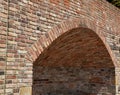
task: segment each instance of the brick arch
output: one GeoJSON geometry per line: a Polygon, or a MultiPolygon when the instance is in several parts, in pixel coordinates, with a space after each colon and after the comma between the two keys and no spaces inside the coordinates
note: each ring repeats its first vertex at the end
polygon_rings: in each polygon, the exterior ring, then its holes
{"type": "Polygon", "coordinates": [[[81,27],[77,27],[79,28],[74,28],[64,33],[58,37],[46,48],[43,51],[38,57],[33,64],[33,86],[32,84],[33,95],[41,94],[48,95],[48,94],[53,95],[60,95],[58,94],[69,95],[96,95],[102,93],[106,94],[107,95],[108,93],[114,95],[116,89],[115,88],[115,68],[110,56],[107,50],[102,41],[97,35],[95,32],[90,29],[81,27]],[[105,92],[101,89],[106,89],[106,91],[105,92]]]}
{"type": "Polygon", "coordinates": [[[33,63],[43,51],[46,48],[56,39],[61,35],[68,31],[73,29],[76,28],[87,28],[95,32],[103,42],[109,53],[113,62],[115,67],[117,66],[118,68],[119,64],[118,66],[117,61],[113,53],[112,52],[112,51],[106,40],[104,33],[108,31],[104,28],[106,27],[102,27],[102,28],[96,24],[98,24],[98,23],[85,18],[84,20],[84,18],[80,19],[76,18],[71,18],[73,19],[69,19],[54,27],[48,32],[46,34],[42,35],[41,36],[37,42],[36,42],[30,47],[26,49],[27,51],[27,55],[26,53],[25,58],[33,63]]]}

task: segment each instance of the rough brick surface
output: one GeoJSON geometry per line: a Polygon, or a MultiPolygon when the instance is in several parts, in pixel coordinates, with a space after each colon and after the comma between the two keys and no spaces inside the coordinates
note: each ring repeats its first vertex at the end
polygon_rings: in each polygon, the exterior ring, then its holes
{"type": "Polygon", "coordinates": [[[93,94],[98,95],[98,94],[115,95],[115,70],[113,62],[106,48],[100,38],[91,30],[84,28],[77,28],[69,31],[63,34],[50,44],[48,48],[44,50],[33,64],[33,95],[37,95],[41,94],[48,95],[48,94],[53,95],[61,95],[59,94],[68,95],[89,95],[93,94]]]}
{"type": "Polygon", "coordinates": [[[5,80],[6,69],[5,71],[6,67],[6,57],[7,47],[6,49],[7,45],[7,30],[8,22],[7,24],[8,20],[7,21],[8,16],[7,13],[8,15],[7,7],[8,9],[8,4],[6,0],[1,0],[0,3],[0,95],[4,95],[5,85],[6,81],[5,80]]]}
{"type": "MultiPolygon", "coordinates": [[[[120,10],[116,8],[104,0],[1,0],[0,3],[0,94],[3,95],[19,95],[19,90],[21,87],[30,86],[32,85],[32,75],[33,63],[50,44],[61,35],[68,31],[73,29],[74,28],[87,28],[91,30],[96,33],[104,44],[108,51],[106,54],[108,53],[111,55],[107,58],[112,59],[113,63],[111,61],[110,66],[115,66],[116,88],[116,95],[119,95],[120,87],[120,73],[119,75],[120,69],[120,34],[119,29],[120,31],[120,18],[119,13],[120,15],[120,10]]],[[[105,63],[103,66],[106,65],[105,63]]]]}
{"type": "Polygon", "coordinates": [[[37,66],[39,67],[35,67],[33,71],[35,72],[33,85],[33,95],[62,95],[60,94],[65,95],[115,95],[115,73],[114,68],[103,68],[99,69],[93,68],[89,68],[71,67],[45,67],[37,66]]]}

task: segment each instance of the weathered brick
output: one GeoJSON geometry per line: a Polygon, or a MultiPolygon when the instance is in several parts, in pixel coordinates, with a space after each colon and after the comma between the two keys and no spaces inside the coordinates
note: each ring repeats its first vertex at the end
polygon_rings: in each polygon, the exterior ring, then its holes
{"type": "MultiPolygon", "coordinates": [[[[66,32],[68,32],[74,28],[82,27],[90,29],[98,35],[105,44],[113,62],[115,66],[119,66],[120,59],[119,40],[120,20],[120,11],[103,0],[65,0],[10,0],[9,2],[6,0],[1,0],[0,3],[0,70],[2,70],[0,75],[0,79],[6,80],[7,77],[10,78],[8,82],[9,84],[4,85],[0,85],[0,95],[19,95],[19,89],[23,86],[27,86],[32,84],[32,67],[34,70],[32,63],[37,61],[35,60],[40,58],[38,57],[45,52],[48,47],[52,44],[56,43],[60,43],[63,39],[57,42],[55,41],[66,32]],[[13,78],[12,74],[15,74],[15,78],[13,78]],[[3,71],[7,72],[3,74],[3,71]],[[14,82],[17,84],[19,85],[15,85],[14,82]],[[5,86],[6,92],[4,89],[5,86]]],[[[95,42],[91,39],[89,37],[83,36],[83,39],[89,39],[87,42],[82,44],[80,49],[78,48],[79,44],[75,46],[71,41],[73,52],[77,50],[76,54],[69,54],[68,56],[69,51],[70,47],[66,46],[67,42],[72,40],[68,40],[64,41],[64,45],[59,47],[66,47],[63,53],[61,50],[54,53],[54,51],[59,48],[55,46],[56,48],[48,54],[52,54],[53,57],[51,59],[48,63],[57,62],[54,64],[49,64],[45,63],[45,66],[54,65],[58,66],[60,62],[66,66],[68,66],[71,60],[78,57],[80,58],[84,56],[84,55],[89,56],[89,54],[84,54],[78,55],[78,53],[81,49],[85,49],[84,45],[89,44],[89,41],[93,41],[97,45],[93,47],[94,51],[96,46],[101,47],[101,45],[95,42]],[[64,56],[57,59],[57,54],[62,53],[64,56]],[[68,61],[62,60],[67,57],[68,61]],[[53,62],[54,57],[56,58],[53,62]]],[[[109,57],[102,57],[107,55],[103,49],[99,49],[103,55],[99,57],[104,59],[98,60],[100,58],[96,58],[92,64],[90,59],[88,64],[84,63],[86,60],[82,59],[81,60],[84,64],[83,67],[89,68],[91,66],[98,68],[105,67],[109,67],[111,63],[107,59],[109,57]],[[106,58],[105,64],[99,65],[106,58]]],[[[76,84],[72,83],[67,85],[68,88],[74,88],[76,84]]],[[[60,78],[61,86],[64,79],[65,78],[60,78]]],[[[117,79],[117,86],[120,83],[119,78],[117,79]]],[[[98,53],[98,52],[90,52],[94,55],[98,53]]],[[[79,65],[75,60],[74,65],[79,65]]],[[[91,79],[92,83],[93,81],[97,84],[94,79],[91,79]]],[[[44,61],[50,57],[46,56],[44,61]]],[[[112,79],[112,83],[114,86],[114,79],[112,79]]],[[[88,50],[92,50],[90,48],[92,45],[92,43],[88,50]]],[[[52,83],[50,80],[46,83],[52,83]]],[[[39,62],[34,64],[39,65],[39,62]]],[[[86,93],[80,92],[84,95],[86,93]]],[[[91,34],[90,37],[94,37],[91,34]]],[[[78,95],[75,92],[74,95],[78,95]]],[[[82,31],[89,32],[84,30],[82,31]]],[[[101,78],[99,77],[98,81],[101,78]]],[[[65,86],[65,84],[63,88],[67,86],[65,86]]],[[[100,83],[101,81],[97,82],[100,83]]],[[[70,64],[73,65],[73,63],[70,64]]],[[[88,51],[83,51],[86,52],[88,51]]],[[[42,64],[45,62],[41,63],[42,64]]],[[[99,71],[102,72],[104,71],[99,71]]],[[[120,75],[115,75],[118,76],[120,75]]]]}
{"type": "Polygon", "coordinates": [[[7,18],[8,17],[7,14],[1,13],[0,12],[0,17],[7,18]]]}

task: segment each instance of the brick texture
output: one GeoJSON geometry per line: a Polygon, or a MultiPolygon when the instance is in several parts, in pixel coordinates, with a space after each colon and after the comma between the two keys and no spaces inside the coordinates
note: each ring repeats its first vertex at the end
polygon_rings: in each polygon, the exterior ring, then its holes
{"type": "Polygon", "coordinates": [[[8,17],[8,12],[7,7],[8,9],[8,4],[6,0],[1,0],[0,3],[0,95],[4,95],[5,90],[5,86],[6,80],[5,82],[6,72],[6,57],[7,47],[6,49],[7,45],[7,30],[8,22],[7,24],[8,20],[7,21],[8,17]]]}
{"type": "MultiPolygon", "coordinates": [[[[33,78],[32,75],[33,63],[36,62],[36,66],[38,66],[39,62],[35,59],[39,59],[39,57],[44,50],[50,46],[55,39],[56,41],[58,37],[67,32],[75,28],[83,29],[84,28],[92,31],[98,35],[95,36],[99,37],[104,44],[104,48],[106,47],[108,49],[103,49],[108,51],[104,53],[106,54],[105,55],[109,53],[109,57],[107,56],[108,59],[113,61],[110,61],[109,65],[107,64],[108,67],[114,66],[115,68],[116,89],[116,95],[120,95],[120,73],[119,75],[120,69],[120,31],[119,33],[120,27],[120,18],[119,13],[120,15],[120,10],[110,4],[104,0],[74,0],[76,1],[70,0],[0,0],[0,95],[19,95],[20,91],[19,91],[21,87],[28,87],[32,85],[33,78]]],[[[106,63],[101,66],[105,67],[106,63]]],[[[100,51],[103,52],[102,50],[100,51]]]]}
{"type": "Polygon", "coordinates": [[[33,85],[33,95],[42,95],[40,94],[47,95],[81,95],[81,94],[84,95],[115,95],[115,81],[114,77],[115,75],[114,68],[105,68],[99,69],[93,68],[89,68],[71,67],[45,67],[37,66],[39,67],[35,67],[33,71],[35,72],[33,85]]]}
{"type": "Polygon", "coordinates": [[[50,44],[48,48],[44,50],[41,54],[33,64],[33,95],[37,95],[41,94],[48,95],[48,94],[53,95],[61,95],[59,94],[68,95],[89,95],[93,94],[97,95],[98,94],[115,95],[115,70],[114,65],[110,56],[102,41],[100,39],[93,31],[85,28],[75,28],[63,34],[50,44]]]}

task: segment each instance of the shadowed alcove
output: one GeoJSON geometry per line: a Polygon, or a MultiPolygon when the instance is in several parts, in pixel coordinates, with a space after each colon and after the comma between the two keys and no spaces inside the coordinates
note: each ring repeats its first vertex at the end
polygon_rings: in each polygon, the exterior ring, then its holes
{"type": "Polygon", "coordinates": [[[50,44],[48,48],[47,48],[42,52],[34,63],[33,66],[33,95],[115,95],[115,68],[111,58],[103,42],[102,41],[95,32],[89,29],[85,28],[76,28],[69,31],[68,31],[60,36],[50,44]]]}

